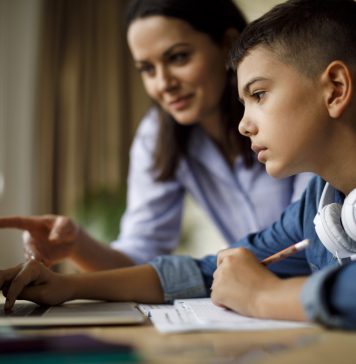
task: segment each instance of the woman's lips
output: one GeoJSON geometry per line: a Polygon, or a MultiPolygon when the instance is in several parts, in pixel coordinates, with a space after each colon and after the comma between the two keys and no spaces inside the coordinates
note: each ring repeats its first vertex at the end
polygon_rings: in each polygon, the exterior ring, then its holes
{"type": "Polygon", "coordinates": [[[190,94],[185,96],[179,97],[168,103],[170,107],[171,107],[177,111],[184,109],[188,106],[189,106],[193,95],[190,94]]]}

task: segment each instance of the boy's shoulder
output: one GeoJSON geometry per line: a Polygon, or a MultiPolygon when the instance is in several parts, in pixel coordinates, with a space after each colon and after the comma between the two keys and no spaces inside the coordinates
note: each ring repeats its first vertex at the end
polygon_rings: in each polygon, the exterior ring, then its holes
{"type": "Polygon", "coordinates": [[[326,182],[320,176],[316,176],[311,179],[304,192],[299,202],[299,211],[303,216],[304,223],[306,224],[310,221],[312,222],[318,210],[319,205],[320,201],[326,182]]]}
{"type": "Polygon", "coordinates": [[[310,181],[306,188],[305,193],[307,199],[319,200],[326,184],[326,181],[319,176],[314,176],[310,181]]]}

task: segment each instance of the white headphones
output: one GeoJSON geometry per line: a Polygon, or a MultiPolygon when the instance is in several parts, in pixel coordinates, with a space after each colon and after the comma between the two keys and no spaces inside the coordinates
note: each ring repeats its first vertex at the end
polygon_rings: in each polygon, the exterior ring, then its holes
{"type": "Polygon", "coordinates": [[[326,183],[320,199],[317,215],[315,216],[314,221],[316,233],[323,244],[334,256],[336,256],[341,265],[343,261],[356,260],[356,189],[352,190],[345,199],[343,205],[333,202],[334,200],[335,189],[328,183],[326,183]]]}

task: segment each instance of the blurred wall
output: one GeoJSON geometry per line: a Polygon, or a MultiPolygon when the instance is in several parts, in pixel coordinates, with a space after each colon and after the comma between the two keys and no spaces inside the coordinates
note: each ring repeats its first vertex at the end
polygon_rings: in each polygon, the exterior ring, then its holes
{"type": "Polygon", "coordinates": [[[284,2],[285,1],[279,0],[234,0],[237,5],[241,8],[249,21],[253,20],[260,16],[264,13],[271,9],[276,4],[284,2]]]}
{"type": "MultiPolygon", "coordinates": [[[[0,173],[4,183],[0,191],[0,215],[19,214],[29,214],[33,212],[34,170],[33,146],[34,140],[34,114],[36,87],[35,81],[36,77],[37,51],[38,41],[40,0],[0,0],[0,134],[0,173]]],[[[23,259],[23,254],[19,231],[0,230],[0,269],[13,265],[23,259]]]]}

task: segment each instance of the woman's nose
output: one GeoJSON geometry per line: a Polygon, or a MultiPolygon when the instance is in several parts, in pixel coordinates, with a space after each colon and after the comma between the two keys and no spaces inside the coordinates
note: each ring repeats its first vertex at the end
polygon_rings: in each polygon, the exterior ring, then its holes
{"type": "Polygon", "coordinates": [[[160,92],[168,92],[173,90],[177,87],[178,83],[176,78],[172,72],[167,68],[166,67],[162,67],[157,73],[157,80],[158,88],[160,92]]]}

